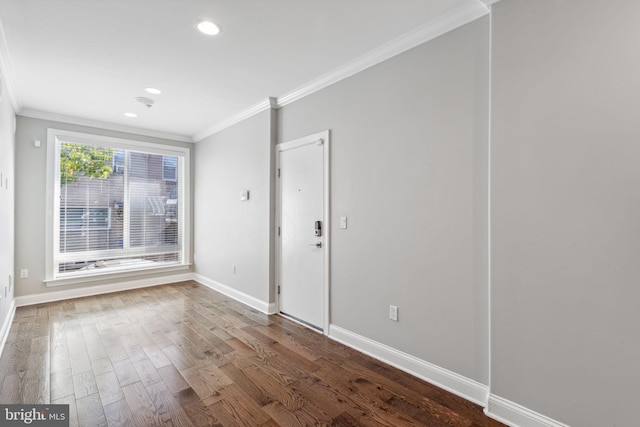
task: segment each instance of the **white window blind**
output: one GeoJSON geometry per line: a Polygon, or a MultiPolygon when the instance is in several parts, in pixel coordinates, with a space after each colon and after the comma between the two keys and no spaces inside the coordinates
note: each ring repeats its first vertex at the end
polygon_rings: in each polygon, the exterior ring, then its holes
{"type": "Polygon", "coordinates": [[[119,144],[113,140],[81,142],[76,138],[56,135],[52,152],[55,164],[53,168],[54,180],[52,243],[51,278],[55,279],[159,268],[186,264],[185,241],[185,156],[178,150],[165,149],[161,146],[135,148],[130,144],[119,144]]]}

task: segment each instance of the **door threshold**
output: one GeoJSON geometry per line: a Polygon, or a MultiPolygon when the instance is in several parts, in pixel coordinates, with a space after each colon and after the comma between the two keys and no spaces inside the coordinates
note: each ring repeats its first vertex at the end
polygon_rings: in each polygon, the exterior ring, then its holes
{"type": "Polygon", "coordinates": [[[287,319],[306,327],[314,331],[319,333],[324,334],[324,330],[320,327],[314,325],[310,323],[296,317],[280,311],[280,312],[276,313],[287,319]]]}

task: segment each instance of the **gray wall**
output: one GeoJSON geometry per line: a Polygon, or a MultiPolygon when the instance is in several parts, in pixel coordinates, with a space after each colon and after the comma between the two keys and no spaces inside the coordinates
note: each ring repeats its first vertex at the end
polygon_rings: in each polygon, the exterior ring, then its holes
{"type": "Polygon", "coordinates": [[[272,302],[272,260],[271,256],[272,220],[272,118],[273,112],[269,110],[258,114],[238,124],[205,139],[195,144],[195,195],[195,272],[198,274],[264,302],[272,302]],[[243,190],[250,190],[250,200],[241,202],[240,195],[243,190]],[[233,265],[237,268],[234,274],[233,265]]]}
{"type": "MultiPolygon", "coordinates": [[[[327,129],[332,130],[332,254],[331,323],[490,386],[493,394],[574,426],[636,425],[640,410],[635,398],[640,387],[640,311],[637,306],[640,296],[640,196],[640,119],[640,25],[640,3],[636,1],[504,0],[493,5],[491,61],[489,57],[489,19],[485,17],[282,108],[277,115],[278,143],[327,129]],[[491,122],[491,302],[488,295],[488,129],[491,122]],[[399,305],[399,323],[388,321],[388,305],[399,305]],[[339,216],[349,216],[349,229],[337,229],[339,216]],[[489,122],[489,72],[491,67],[491,118],[489,122]],[[487,329],[490,308],[491,338],[487,329]]],[[[273,302],[273,173],[274,111],[258,114],[195,145],[194,191],[195,272],[265,302],[273,302]],[[240,202],[240,191],[251,190],[251,201],[240,202]]],[[[47,126],[145,140],[150,139],[20,117],[16,148],[16,269],[30,268],[31,278],[16,281],[17,296],[54,290],[43,287],[44,263],[45,150],[33,148],[32,139],[46,140],[47,126]]],[[[13,177],[12,114],[4,97],[0,109],[0,171],[13,177]]],[[[0,284],[4,283],[14,252],[4,239],[14,215],[3,203],[13,197],[11,188],[1,191],[0,284]]]]}
{"type": "MultiPolygon", "coordinates": [[[[53,128],[133,140],[158,143],[191,148],[191,144],[87,127],[18,116],[17,121],[16,146],[16,188],[15,207],[16,211],[15,232],[16,239],[15,252],[15,262],[16,270],[29,269],[29,278],[25,279],[16,278],[15,295],[20,296],[80,288],[85,285],[77,285],[48,287],[42,282],[45,278],[46,175],[46,154],[47,128],[53,128]],[[42,141],[42,147],[36,148],[33,143],[36,139],[42,141]]],[[[120,279],[111,279],[102,281],[88,282],[87,286],[94,286],[102,284],[112,284],[122,281],[130,281],[131,277],[120,279]]],[[[138,279],[159,277],[163,274],[148,274],[134,277],[138,279]]]]}
{"type": "Polygon", "coordinates": [[[331,129],[331,201],[332,205],[331,288],[331,323],[485,384],[488,380],[487,200],[489,49],[488,18],[483,18],[391,59],[279,110],[279,143],[327,129],[331,129]],[[390,304],[399,306],[399,323],[389,321],[388,314],[390,304]],[[339,229],[339,216],[348,216],[349,229],[339,229]]]}
{"type": "Polygon", "coordinates": [[[15,118],[4,81],[1,77],[0,100],[0,173],[2,177],[0,184],[0,294],[2,298],[0,302],[0,330],[8,315],[13,299],[14,288],[5,296],[5,290],[9,285],[11,274],[15,284],[14,265],[14,221],[15,217],[14,210],[15,188],[15,141],[14,134],[15,118]]]}
{"type": "Polygon", "coordinates": [[[628,0],[599,1],[593,0],[505,0],[494,6],[493,26],[491,179],[492,245],[492,343],[491,392],[573,426],[638,426],[640,410],[637,399],[640,388],[640,158],[640,2],[628,0]]]}

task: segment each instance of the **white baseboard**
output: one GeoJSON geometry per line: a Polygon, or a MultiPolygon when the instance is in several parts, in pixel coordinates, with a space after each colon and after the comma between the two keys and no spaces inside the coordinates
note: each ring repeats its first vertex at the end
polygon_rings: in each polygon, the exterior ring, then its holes
{"type": "Polygon", "coordinates": [[[489,391],[488,386],[405,353],[393,348],[369,339],[334,325],[329,326],[329,337],[359,351],[375,358],[448,391],[484,407],[486,404],[489,391]]]}
{"type": "Polygon", "coordinates": [[[158,277],[121,282],[113,284],[101,285],[69,289],[29,295],[15,297],[16,306],[19,307],[82,297],[91,296],[134,289],[160,285],[165,284],[189,280],[193,280],[193,273],[183,273],[179,274],[158,277]]]}
{"type": "Polygon", "coordinates": [[[2,326],[0,330],[0,355],[2,355],[6,342],[8,338],[11,326],[15,315],[16,305],[15,299],[11,301],[11,305],[5,319],[3,319],[2,326]]]}
{"type": "MultiPolygon", "coordinates": [[[[520,405],[490,393],[488,386],[428,362],[335,325],[330,325],[328,337],[388,364],[484,407],[485,414],[490,417],[513,427],[569,427],[568,425],[552,419],[520,405]]],[[[0,356],[4,349],[15,314],[16,308],[31,305],[147,287],[190,280],[195,280],[203,285],[245,304],[265,314],[275,314],[277,310],[276,304],[263,301],[206,277],[192,273],[183,273],[174,275],[124,282],[108,285],[86,287],[15,297],[0,329],[0,356]]]]}
{"type": "Polygon", "coordinates": [[[193,279],[201,284],[236,300],[266,314],[276,314],[276,304],[263,301],[221,283],[198,274],[195,274],[193,279]]]}
{"type": "Polygon", "coordinates": [[[569,427],[568,425],[557,421],[503,398],[490,393],[487,405],[484,411],[486,415],[501,422],[513,427],[569,427]]]}

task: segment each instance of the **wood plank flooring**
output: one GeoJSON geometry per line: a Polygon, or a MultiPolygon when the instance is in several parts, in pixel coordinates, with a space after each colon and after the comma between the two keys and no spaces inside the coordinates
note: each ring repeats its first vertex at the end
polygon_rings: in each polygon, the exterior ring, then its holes
{"type": "Polygon", "coordinates": [[[502,426],[484,415],[478,406],[278,316],[267,316],[194,282],[181,283],[18,308],[0,362],[0,403],[57,403],[70,405],[71,426],[310,426],[321,425],[344,426],[502,426]]]}

